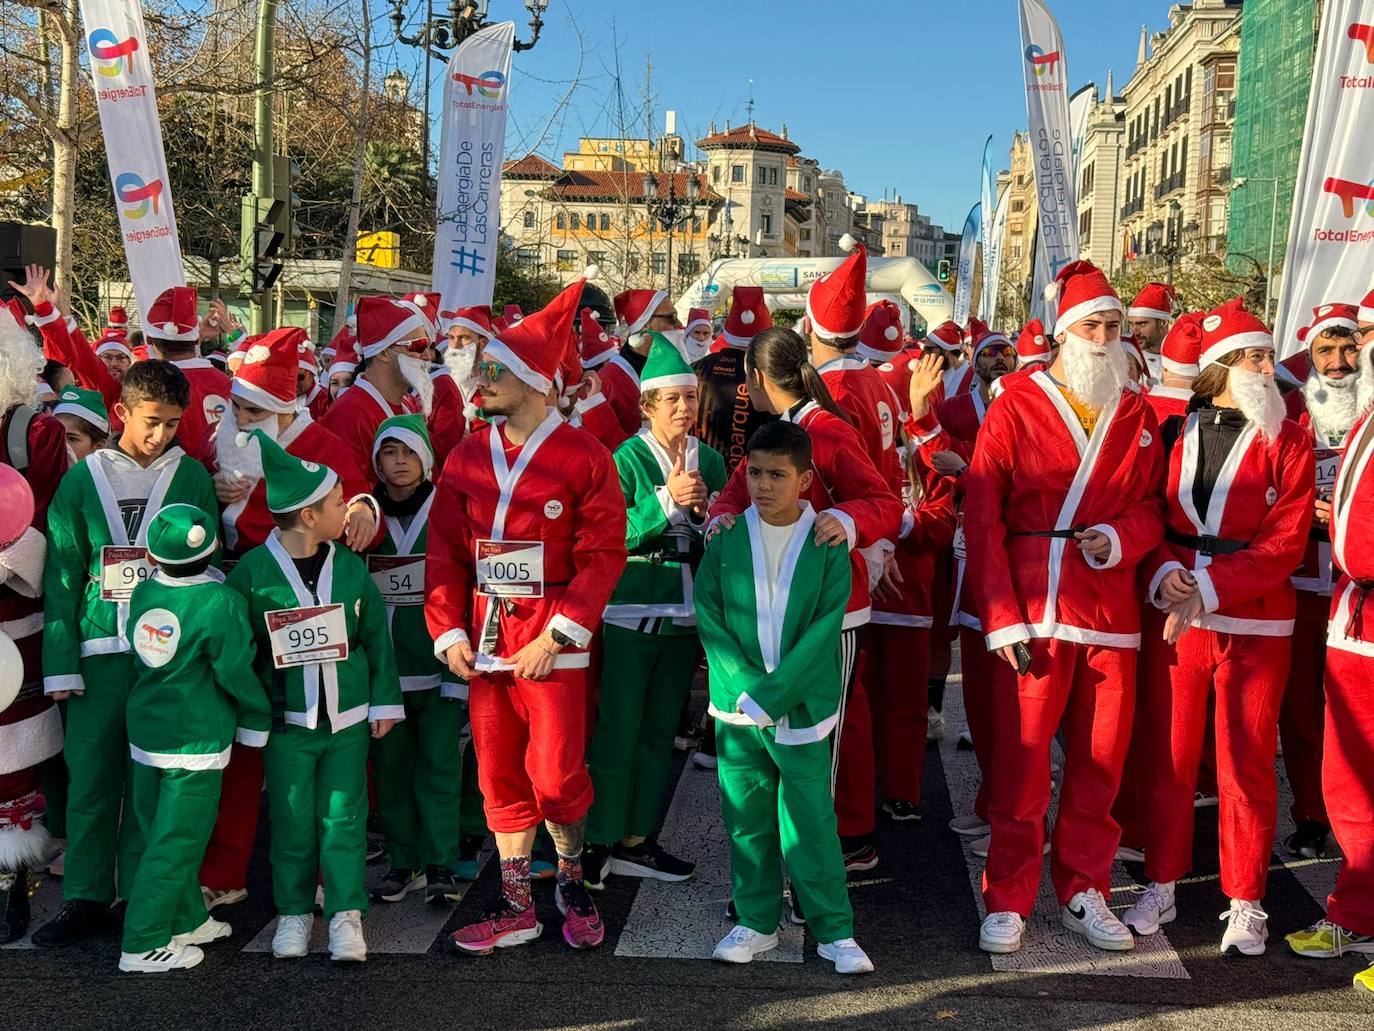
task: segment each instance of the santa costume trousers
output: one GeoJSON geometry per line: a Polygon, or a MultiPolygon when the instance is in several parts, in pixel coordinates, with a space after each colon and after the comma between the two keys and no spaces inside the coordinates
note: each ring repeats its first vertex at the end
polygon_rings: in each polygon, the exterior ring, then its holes
{"type": "Polygon", "coordinates": [[[479,676],[471,681],[469,704],[478,771],[488,825],[495,833],[521,833],[546,820],[558,826],[581,821],[592,804],[593,788],[585,763],[586,734],[585,669],[555,669],[542,681],[517,678],[509,671],[479,676]]]}
{"type": "Polygon", "coordinates": [[[1323,781],[1331,827],[1345,857],[1328,900],[1327,918],[1354,933],[1374,936],[1374,645],[1365,643],[1366,655],[1328,646],[1326,678],[1326,706],[1323,781]]]}
{"type": "Polygon", "coordinates": [[[920,804],[927,729],[928,667],[930,630],[924,627],[875,623],[864,628],[864,680],[871,711],[872,735],[879,793],[882,798],[920,804]]]}
{"type": "Polygon", "coordinates": [[[243,889],[258,830],[264,780],[263,749],[249,747],[236,742],[232,746],[229,763],[223,772],[219,809],[200,873],[200,884],[218,891],[243,889]]]}
{"type": "Polygon", "coordinates": [[[853,920],[830,786],[831,754],[827,741],[798,745],[777,745],[773,730],[717,722],[717,758],[723,822],[730,837],[732,894],[740,924],[763,934],[776,933],[782,914],[783,862],[812,934],[823,944],[853,936],[853,920]]]}
{"type": "Polygon", "coordinates": [[[131,766],[125,714],[127,699],[134,680],[132,656],[125,654],[81,658],[80,669],[86,689],[82,695],[69,698],[64,753],[69,772],[67,811],[68,841],[63,882],[63,898],[112,903],[116,894],[116,868],[119,873],[118,896],[128,898],[133,866],[125,859],[139,847],[137,821],[121,819],[121,813],[130,811],[128,788],[131,766]]]}
{"type": "Polygon", "coordinates": [[[1000,657],[988,653],[982,631],[962,626],[959,630],[962,694],[965,717],[981,777],[974,803],[974,814],[986,822],[993,754],[992,687],[996,664],[1002,662],[1000,657]]]}
{"type": "Polygon", "coordinates": [[[1141,712],[1149,765],[1132,775],[1148,777],[1145,813],[1145,871],[1151,881],[1174,882],[1191,869],[1195,821],[1194,798],[1210,693],[1214,690],[1219,811],[1220,877],[1222,891],[1231,899],[1258,900],[1263,897],[1276,826],[1277,787],[1274,763],[1277,747],[1278,715],[1288,671],[1291,643],[1288,637],[1231,634],[1191,627],[1173,647],[1159,638],[1144,640],[1142,691],[1148,695],[1141,712]]]}
{"type": "Polygon", "coordinates": [[[663,795],[670,779],[673,765],[673,741],[681,710],[689,695],[701,647],[695,634],[649,634],[606,624],[596,723],[588,753],[594,797],[588,816],[587,842],[607,846],[628,837],[647,837],[655,830],[663,795]]]}
{"type": "Polygon", "coordinates": [[[842,689],[840,714],[832,739],[833,763],[832,785],[839,832],[843,839],[866,838],[872,835],[876,826],[876,811],[874,797],[876,773],[869,698],[862,682],[862,656],[858,629],[850,629],[841,634],[842,689]]]}
{"type": "Polygon", "coordinates": [[[365,871],[369,726],[366,720],[334,733],[326,726],[310,729],[290,725],[273,730],[264,751],[271,837],[269,853],[275,904],[280,915],[299,915],[313,912],[317,883],[322,875],[326,919],[341,911],[366,910],[365,871]]]}
{"type": "Polygon", "coordinates": [[[1292,663],[1281,706],[1279,724],[1284,766],[1293,795],[1291,814],[1295,823],[1310,821],[1325,825],[1328,821],[1322,790],[1322,751],[1324,727],[1324,678],[1327,625],[1331,601],[1329,596],[1298,590],[1296,619],[1292,639],[1292,663]]]}
{"type": "Polygon", "coordinates": [[[393,869],[417,871],[431,865],[450,867],[457,853],[462,789],[462,760],[460,741],[466,709],[458,699],[443,698],[437,689],[404,693],[405,718],[384,737],[371,743],[372,770],[378,811],[393,869]]]}
{"type": "Polygon", "coordinates": [[[213,826],[219,799],[222,770],[162,769],[135,763],[131,773],[132,819],[138,823],[143,841],[141,852],[131,857],[134,864],[132,887],[124,920],[122,949],[126,952],[143,952],[168,946],[174,935],[189,933],[204,923],[208,916],[196,874],[213,826]]]}
{"type": "Polygon", "coordinates": [[[1051,742],[1062,724],[1065,760],[1058,815],[1052,838],[1050,873],[1059,901],[1064,904],[1076,893],[1093,888],[1109,893],[1111,868],[1120,833],[1110,811],[1118,790],[1130,735],[1135,691],[1136,659],[1135,650],[1040,639],[1028,643],[1033,662],[1025,677],[995,656],[992,690],[993,753],[988,812],[992,835],[982,884],[987,913],[1010,911],[1028,917],[1034,905],[1043,864],[1044,822],[1050,799],[1051,742]]]}

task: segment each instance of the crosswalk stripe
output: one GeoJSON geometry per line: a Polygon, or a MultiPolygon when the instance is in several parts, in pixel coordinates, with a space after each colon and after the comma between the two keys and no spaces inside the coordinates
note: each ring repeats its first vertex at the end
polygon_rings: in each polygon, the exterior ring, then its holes
{"type": "MultiPolygon", "coordinates": [[[[696,877],[690,882],[671,883],[642,879],[615,951],[615,956],[646,958],[709,959],[716,944],[733,926],[725,911],[731,893],[729,842],[721,820],[718,783],[714,772],[698,769],[688,761],[679,780],[658,841],[667,851],[696,862],[696,877]]],[[[803,957],[803,930],[785,920],[780,928],[778,948],[758,956],[759,960],[800,963],[803,957]]],[[[608,891],[621,890],[623,879],[612,877],[608,882],[608,891]]]]}
{"type": "MultiPolygon", "coordinates": [[[[1038,974],[1075,974],[1190,979],[1189,974],[1163,931],[1137,939],[1134,951],[1112,953],[1092,947],[1081,936],[1065,929],[1060,921],[1059,904],[1045,866],[1035,907],[1027,923],[1021,951],[1008,955],[989,955],[995,971],[1038,974]]],[[[980,777],[972,751],[959,752],[955,746],[958,730],[964,723],[961,674],[950,674],[944,702],[945,739],[940,743],[939,753],[954,815],[971,813],[980,777]]],[[[1112,866],[1112,905],[1118,913],[1128,906],[1137,886],[1119,861],[1112,866]]],[[[983,861],[969,850],[972,838],[963,842],[969,877],[981,917],[986,915],[981,892],[983,861]]],[[[1057,792],[1051,801],[1049,818],[1051,826],[1057,812],[1057,792]]],[[[1057,744],[1054,759],[1062,763],[1057,744]]],[[[977,928],[969,928],[970,936],[976,936],[977,928]]]]}

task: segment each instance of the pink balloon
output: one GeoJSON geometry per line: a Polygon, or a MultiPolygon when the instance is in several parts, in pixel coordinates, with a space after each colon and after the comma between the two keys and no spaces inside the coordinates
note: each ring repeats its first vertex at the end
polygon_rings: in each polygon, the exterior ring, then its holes
{"type": "Polygon", "coordinates": [[[10,465],[0,464],[0,550],[7,548],[16,542],[30,525],[34,514],[34,501],[32,491],[26,479],[10,465]]]}

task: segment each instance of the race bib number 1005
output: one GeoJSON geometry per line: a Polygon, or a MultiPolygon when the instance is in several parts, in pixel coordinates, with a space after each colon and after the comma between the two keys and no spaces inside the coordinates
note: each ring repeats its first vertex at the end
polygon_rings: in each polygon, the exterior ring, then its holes
{"type": "Polygon", "coordinates": [[[536,598],[544,596],[544,544],[537,541],[510,541],[476,540],[476,569],[479,592],[490,596],[536,598]]]}
{"type": "Polygon", "coordinates": [[[264,614],[268,629],[274,668],[286,669],[309,664],[345,661],[349,654],[345,615],[341,603],[311,607],[269,611],[264,614]]]}

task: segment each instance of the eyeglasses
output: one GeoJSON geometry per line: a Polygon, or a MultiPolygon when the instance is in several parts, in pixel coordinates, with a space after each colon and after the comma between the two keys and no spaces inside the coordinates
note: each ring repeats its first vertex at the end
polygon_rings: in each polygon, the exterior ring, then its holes
{"type": "Polygon", "coordinates": [[[477,375],[491,384],[498,383],[507,368],[498,362],[490,361],[478,361],[475,365],[477,375]]]}

